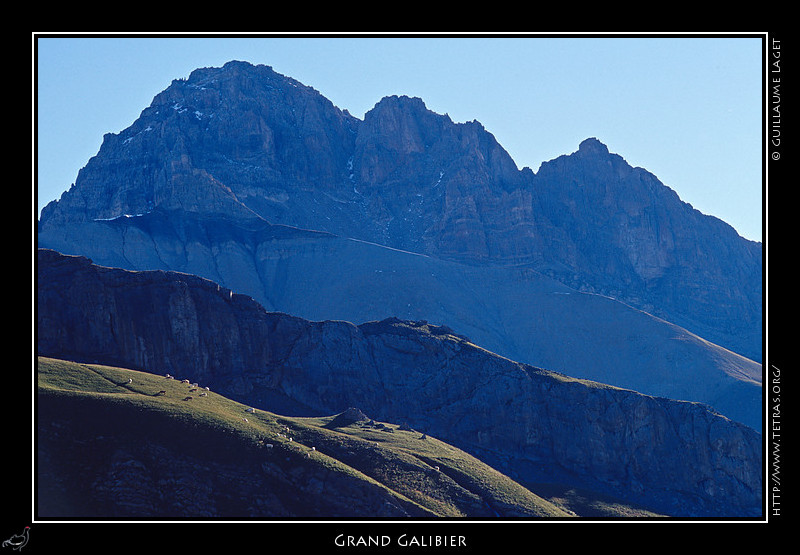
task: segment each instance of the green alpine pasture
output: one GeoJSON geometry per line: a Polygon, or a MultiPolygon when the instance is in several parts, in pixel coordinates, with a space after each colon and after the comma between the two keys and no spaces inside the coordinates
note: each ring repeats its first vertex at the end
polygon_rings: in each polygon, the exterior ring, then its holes
{"type": "Polygon", "coordinates": [[[96,402],[120,404],[139,413],[156,414],[188,423],[205,437],[219,437],[223,431],[226,438],[234,438],[233,449],[252,450],[268,447],[281,450],[300,464],[317,466],[319,470],[339,472],[379,485],[397,496],[423,508],[433,517],[463,517],[481,511],[492,516],[511,517],[573,517],[574,513],[543,498],[475,458],[445,442],[412,429],[391,423],[363,420],[338,425],[334,415],[316,418],[285,417],[242,404],[207,389],[201,384],[186,383],[179,375],[173,377],[102,365],[77,363],[39,357],[37,383],[40,401],[46,396],[86,399],[96,402]]]}

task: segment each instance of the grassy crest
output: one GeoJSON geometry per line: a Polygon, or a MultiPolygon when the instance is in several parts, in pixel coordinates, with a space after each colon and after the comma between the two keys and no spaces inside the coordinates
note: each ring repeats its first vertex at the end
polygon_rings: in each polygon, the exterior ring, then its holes
{"type": "MultiPolygon", "coordinates": [[[[200,437],[226,437],[225,450],[231,452],[280,452],[282,460],[291,460],[296,467],[326,475],[334,473],[383,489],[389,495],[431,517],[500,516],[507,517],[568,517],[574,514],[539,496],[468,454],[440,440],[392,423],[381,423],[359,420],[339,425],[334,416],[319,418],[290,418],[251,408],[204,388],[203,384],[185,383],[180,376],[170,377],[107,366],[69,362],[39,357],[38,362],[38,391],[40,403],[50,398],[85,400],[130,408],[140,414],[154,414],[188,426],[200,437]]],[[[136,422],[122,422],[121,427],[136,425],[136,422]]]]}

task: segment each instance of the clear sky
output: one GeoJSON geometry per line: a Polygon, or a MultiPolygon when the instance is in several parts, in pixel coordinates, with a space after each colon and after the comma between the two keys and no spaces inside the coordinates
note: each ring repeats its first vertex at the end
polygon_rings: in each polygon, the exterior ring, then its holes
{"type": "Polygon", "coordinates": [[[340,108],[361,119],[382,97],[395,94],[421,97],[429,109],[460,122],[479,120],[520,166],[537,171],[542,162],[576,151],[581,140],[594,136],[632,165],[645,168],[701,212],[723,219],[748,239],[762,241],[763,52],[760,36],[644,37],[469,36],[383,37],[370,36],[282,37],[254,36],[245,38],[178,35],[154,37],[96,35],[85,39],[78,36],[45,37],[34,34],[32,73],[37,157],[38,182],[33,183],[38,213],[46,203],[57,198],[74,183],[78,172],[98,151],[105,133],[118,133],[132,124],[160,91],[198,67],[218,67],[233,59],[264,65],[314,88],[340,108]]]}

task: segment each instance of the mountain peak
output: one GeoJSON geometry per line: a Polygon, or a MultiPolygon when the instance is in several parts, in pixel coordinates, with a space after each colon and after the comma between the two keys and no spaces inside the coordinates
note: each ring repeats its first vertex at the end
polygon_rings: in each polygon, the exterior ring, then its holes
{"type": "Polygon", "coordinates": [[[423,100],[418,97],[412,97],[405,95],[390,95],[382,98],[375,106],[390,106],[411,107],[423,110],[428,110],[423,100]]]}
{"type": "Polygon", "coordinates": [[[594,137],[590,137],[581,142],[579,146],[579,152],[587,154],[610,154],[607,146],[594,137]]]}
{"type": "Polygon", "coordinates": [[[88,162],[69,191],[42,211],[39,230],[62,234],[61,227],[148,213],[159,207],[166,211],[218,216],[221,212],[249,220],[255,215],[269,222],[360,239],[405,251],[483,263],[534,264],[547,269],[572,286],[612,296],[685,325],[703,322],[697,329],[714,331],[723,320],[738,321],[735,344],[726,330],[705,338],[760,359],[760,252],[711,226],[681,205],[656,178],[632,167],[595,137],[585,138],[576,152],[543,163],[537,173],[519,171],[511,156],[479,122],[459,123],[428,108],[421,98],[403,95],[384,96],[361,120],[341,111],[319,92],[273,70],[271,66],[233,60],[221,67],[198,69],[161,92],[131,127],[104,139],[100,152],[88,162]],[[709,293],[705,277],[681,269],[697,264],[714,272],[714,296],[709,293]],[[701,253],[719,253],[712,264],[701,253]],[[681,285],[667,281],[666,276],[680,276],[681,285]]]}
{"type": "Polygon", "coordinates": [[[402,121],[409,122],[420,119],[427,123],[433,119],[437,119],[442,117],[428,109],[423,100],[418,97],[411,97],[403,95],[392,95],[383,97],[365,116],[365,121],[377,121],[385,123],[390,122],[398,122],[402,121]]]}

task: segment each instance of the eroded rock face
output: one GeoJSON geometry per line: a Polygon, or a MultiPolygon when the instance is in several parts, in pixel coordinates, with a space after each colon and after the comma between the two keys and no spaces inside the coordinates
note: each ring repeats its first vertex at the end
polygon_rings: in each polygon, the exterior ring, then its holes
{"type": "Polygon", "coordinates": [[[158,373],[169,372],[209,384],[216,391],[252,405],[292,414],[336,414],[356,405],[374,418],[399,422],[440,437],[523,481],[554,481],[592,487],[670,514],[688,516],[752,516],[761,513],[761,437],[751,429],[727,420],[699,404],[670,401],[570,378],[498,357],[438,326],[393,319],[356,326],[346,322],[314,322],[266,311],[251,299],[194,276],[165,272],[131,272],[94,266],[87,260],[40,249],[38,261],[37,336],[39,354],[122,365],[158,373]]]}
{"type": "MultiPolygon", "coordinates": [[[[160,93],[132,126],[118,134],[106,134],[99,153],[80,172],[73,187],[41,212],[41,237],[63,234],[66,226],[88,221],[163,210],[223,215],[243,223],[259,217],[271,223],[323,231],[424,254],[492,264],[530,264],[574,288],[608,295],[655,314],[756,361],[761,361],[762,246],[741,238],[721,221],[699,214],[644,169],[633,168],[595,139],[586,139],[575,153],[544,163],[535,175],[528,167],[520,170],[494,137],[477,122],[458,123],[428,110],[420,98],[384,97],[361,121],[336,107],[316,91],[267,67],[232,61],[221,68],[200,68],[160,93]]],[[[89,245],[74,237],[70,253],[81,254],[89,245]]]]}

